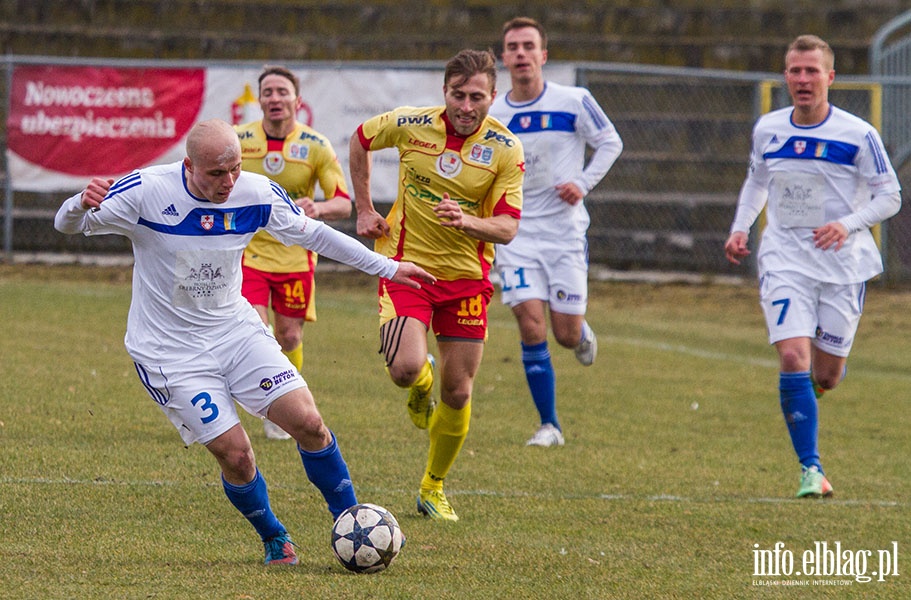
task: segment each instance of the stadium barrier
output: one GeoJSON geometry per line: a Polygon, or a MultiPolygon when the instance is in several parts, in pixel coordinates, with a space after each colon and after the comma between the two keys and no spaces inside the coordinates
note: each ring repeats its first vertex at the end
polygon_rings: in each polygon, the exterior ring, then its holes
{"type": "MultiPolygon", "coordinates": [[[[548,63],[546,73],[552,80],[589,87],[624,139],[624,153],[586,200],[591,217],[590,254],[592,263],[617,270],[679,271],[710,275],[744,274],[726,263],[722,251],[747,165],[752,125],[760,113],[789,103],[779,74],[607,63],[548,63]]],[[[261,63],[66,59],[6,56],[3,65],[2,110],[3,183],[6,193],[3,209],[3,247],[6,258],[18,252],[129,253],[128,242],[115,236],[86,238],[58,235],[50,223],[61,198],[77,190],[89,176],[79,169],[100,167],[106,158],[139,155],[146,165],[182,157],[182,135],[190,122],[216,116],[235,123],[258,118],[254,90],[261,63]],[[85,88],[120,90],[125,76],[143,82],[129,87],[150,88],[156,100],[138,111],[153,114],[134,126],[138,132],[162,132],[157,150],[148,151],[148,137],[113,140],[53,132],[52,119],[77,116],[86,132],[100,119],[124,115],[110,106],[90,107],[85,88]],[[174,75],[188,81],[174,98],[167,99],[174,75]],[[30,118],[29,127],[44,127],[34,138],[23,139],[23,118],[30,118]],[[59,171],[42,163],[52,153],[67,166],[59,171]]],[[[365,118],[400,105],[441,104],[442,64],[438,62],[330,63],[287,63],[301,78],[305,108],[300,117],[330,137],[347,173],[347,142],[356,125],[365,118]]],[[[833,103],[869,120],[881,129],[887,148],[891,148],[889,112],[882,100],[911,89],[909,79],[892,77],[872,79],[838,76],[830,96],[833,103]]],[[[911,219],[902,212],[884,226],[881,235],[887,271],[884,282],[911,282],[911,219]]],[[[397,159],[393,153],[377,156],[374,194],[379,204],[391,202],[395,187],[397,159]]],[[[894,165],[903,183],[911,174],[905,164],[894,165]]],[[[504,72],[498,81],[501,94],[508,90],[508,75],[504,72]]],[[[338,224],[339,228],[354,234],[354,219],[338,224]]]]}

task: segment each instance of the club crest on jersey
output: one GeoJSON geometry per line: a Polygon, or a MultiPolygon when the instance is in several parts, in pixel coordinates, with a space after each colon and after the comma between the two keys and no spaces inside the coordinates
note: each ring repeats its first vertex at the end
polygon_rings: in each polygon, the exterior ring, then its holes
{"type": "Polygon", "coordinates": [[[309,145],[303,144],[291,144],[289,148],[289,152],[291,156],[296,159],[305,160],[308,158],[309,152],[309,145]]]}
{"type": "Polygon", "coordinates": [[[492,161],[493,149],[489,147],[478,144],[474,144],[471,149],[469,157],[474,162],[485,165],[490,165],[492,161]]]}
{"type": "Polygon", "coordinates": [[[797,155],[802,154],[806,149],[807,144],[805,140],[796,140],[794,143],[794,150],[797,155]]]}
{"type": "Polygon", "coordinates": [[[531,125],[531,120],[532,122],[531,116],[526,115],[519,117],[519,124],[522,129],[528,129],[531,125]]]}
{"type": "Polygon", "coordinates": [[[271,175],[276,175],[282,172],[284,165],[284,158],[279,152],[269,152],[263,159],[263,167],[266,172],[271,175]]]}
{"type": "Polygon", "coordinates": [[[440,155],[441,156],[437,159],[436,168],[438,173],[444,177],[451,178],[458,176],[461,171],[463,164],[460,155],[456,153],[447,151],[440,155]]]}
{"type": "Polygon", "coordinates": [[[214,226],[214,216],[210,214],[200,216],[200,223],[203,229],[207,231],[212,229],[214,226]]]}

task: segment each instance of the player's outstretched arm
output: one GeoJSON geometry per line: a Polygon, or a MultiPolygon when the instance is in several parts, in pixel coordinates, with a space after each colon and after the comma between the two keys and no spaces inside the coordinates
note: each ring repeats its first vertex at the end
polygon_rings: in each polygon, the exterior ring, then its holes
{"type": "Polygon", "coordinates": [[[436,278],[420,267],[410,262],[400,262],[398,268],[391,281],[416,289],[421,289],[420,281],[431,284],[436,283],[436,278]]]}

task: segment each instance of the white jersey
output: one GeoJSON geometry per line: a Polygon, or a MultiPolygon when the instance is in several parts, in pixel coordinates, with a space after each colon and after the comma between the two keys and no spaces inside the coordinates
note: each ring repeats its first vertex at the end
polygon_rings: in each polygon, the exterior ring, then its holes
{"type": "MultiPolygon", "coordinates": [[[[864,120],[833,106],[824,122],[813,126],[797,126],[791,121],[792,107],[781,109],[760,117],[754,128],[749,172],[744,185],[732,231],[748,231],[767,196],[767,226],[763,232],[758,257],[759,273],[774,271],[795,271],[819,281],[840,284],[861,283],[882,272],[881,256],[871,233],[867,227],[847,228],[852,232],[840,250],[815,248],[813,229],[834,221],[853,222],[857,213],[869,205],[874,197],[884,198],[899,193],[900,185],[876,129],[864,120]]],[[[897,212],[899,205],[880,213],[880,217],[887,217],[897,212]]]]}
{"type": "Polygon", "coordinates": [[[99,209],[87,211],[81,207],[81,193],[69,198],[57,213],[54,226],[63,233],[120,234],[131,239],[134,256],[132,296],[125,341],[127,350],[136,362],[151,364],[174,364],[204,352],[243,321],[260,322],[256,312],[240,293],[242,280],[241,256],[251,237],[263,228],[285,244],[298,244],[373,275],[392,278],[399,264],[371,251],[356,240],[304,215],[282,188],[262,175],[242,172],[225,204],[215,204],[193,195],[187,186],[182,162],[140,169],[114,183],[99,209]]]}
{"type": "Polygon", "coordinates": [[[532,101],[520,104],[511,102],[508,93],[496,97],[489,114],[504,123],[521,141],[525,151],[525,171],[522,213],[517,238],[566,240],[583,238],[591,220],[582,201],[573,206],[560,199],[554,185],[573,182],[586,194],[603,178],[622,150],[622,142],[613,125],[587,89],[546,82],[544,91],[532,101]],[[596,150],[586,167],[585,162],[586,144],[596,150]]]}

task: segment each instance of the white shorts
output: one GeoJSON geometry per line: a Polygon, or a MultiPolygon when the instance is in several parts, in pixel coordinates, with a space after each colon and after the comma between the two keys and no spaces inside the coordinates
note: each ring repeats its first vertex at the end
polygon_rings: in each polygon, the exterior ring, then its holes
{"type": "Polygon", "coordinates": [[[244,322],[238,324],[230,334],[193,359],[165,365],[154,365],[134,363],[140,379],[146,390],[176,428],[187,447],[194,442],[206,444],[240,422],[234,399],[248,412],[256,416],[265,417],[272,402],[287,392],[306,386],[305,381],[282,352],[276,340],[262,324],[244,322]]]}
{"type": "Polygon", "coordinates": [[[766,319],[770,345],[785,339],[800,337],[810,337],[817,348],[838,357],[847,357],[851,349],[862,313],[865,297],[865,283],[837,284],[822,282],[794,272],[763,273],[760,278],[760,302],[766,319]]]}
{"type": "Polygon", "coordinates": [[[584,315],[586,311],[588,287],[588,264],[587,245],[583,244],[582,250],[570,250],[541,242],[533,255],[526,246],[523,251],[516,251],[510,246],[497,246],[496,267],[500,280],[502,302],[511,307],[533,299],[548,302],[552,311],[566,314],[584,315]]]}

